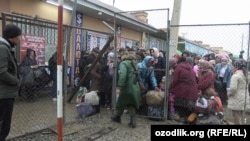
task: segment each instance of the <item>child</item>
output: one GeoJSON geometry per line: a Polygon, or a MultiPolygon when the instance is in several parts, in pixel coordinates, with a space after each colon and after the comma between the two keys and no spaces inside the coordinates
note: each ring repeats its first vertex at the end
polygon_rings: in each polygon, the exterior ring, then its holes
{"type": "MultiPolygon", "coordinates": [[[[168,109],[169,113],[168,116],[170,120],[177,120],[179,119],[179,115],[175,113],[174,102],[174,95],[170,93],[169,92],[168,99],[168,109]]],[[[165,81],[166,77],[164,76],[163,75],[160,85],[160,90],[161,92],[165,92],[165,85],[166,79],[165,81]]]]}

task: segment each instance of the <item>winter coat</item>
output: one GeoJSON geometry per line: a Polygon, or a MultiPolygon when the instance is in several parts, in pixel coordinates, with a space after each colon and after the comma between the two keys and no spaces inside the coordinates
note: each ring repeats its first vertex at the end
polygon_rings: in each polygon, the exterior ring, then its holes
{"type": "Polygon", "coordinates": [[[9,42],[3,38],[0,38],[0,99],[9,98],[14,98],[18,96],[18,94],[20,83],[18,75],[18,69],[16,60],[15,56],[15,52],[13,51],[9,42]]]}
{"type": "Polygon", "coordinates": [[[241,70],[238,70],[232,75],[230,87],[228,91],[228,106],[227,104],[228,109],[235,110],[244,110],[244,106],[246,101],[247,103],[247,107],[249,110],[249,95],[246,88],[246,78],[241,70]]]}
{"type": "Polygon", "coordinates": [[[57,52],[55,52],[51,57],[49,60],[48,64],[49,62],[49,65],[48,66],[50,71],[50,75],[53,76],[57,74],[57,52]]]}
{"type": "Polygon", "coordinates": [[[201,72],[199,72],[198,83],[198,89],[202,91],[203,94],[205,90],[209,88],[214,88],[215,77],[214,73],[211,69],[207,69],[201,72]]]}
{"type": "MultiPolygon", "coordinates": [[[[20,77],[22,80],[26,78],[27,77],[29,76],[27,75],[30,71],[31,70],[32,70],[31,66],[36,65],[37,65],[37,62],[35,58],[33,60],[30,56],[30,53],[35,50],[33,50],[29,48],[27,49],[27,53],[23,60],[23,61],[19,66],[19,71],[20,77]]],[[[34,80],[35,83],[29,84],[30,85],[37,85],[37,82],[34,80]]],[[[21,83],[24,84],[23,80],[21,83]]]]}
{"type": "MultiPolygon", "coordinates": [[[[102,62],[98,61],[91,71],[90,73],[91,77],[91,91],[94,91],[99,90],[97,91],[102,92],[104,91],[102,85],[103,85],[104,75],[104,66],[102,62]]],[[[107,83],[111,83],[113,82],[109,82],[107,83]]]]}
{"type": "Polygon", "coordinates": [[[160,56],[158,56],[157,60],[158,60],[156,64],[154,64],[154,69],[162,69],[160,70],[156,70],[154,71],[157,82],[158,86],[159,85],[161,81],[163,76],[165,76],[166,68],[166,63],[165,58],[164,58],[160,56]]]}
{"type": "MultiPolygon", "coordinates": [[[[225,69],[225,73],[223,79],[223,83],[226,83],[227,84],[227,88],[229,88],[231,80],[232,72],[232,67],[229,63],[227,66],[228,66],[226,70],[225,69]]],[[[222,65],[223,64],[219,63],[215,65],[215,72],[216,76],[219,74],[222,67],[222,65]]]]}
{"type": "Polygon", "coordinates": [[[173,76],[173,83],[172,81],[170,92],[175,95],[175,98],[177,98],[185,100],[190,100],[195,101],[198,97],[198,89],[195,72],[193,71],[192,67],[189,62],[185,61],[185,62],[178,63],[174,71],[173,76]]]}
{"type": "Polygon", "coordinates": [[[131,60],[125,60],[121,62],[119,66],[119,77],[117,85],[117,87],[120,87],[120,95],[119,95],[116,107],[123,107],[128,105],[132,105],[137,109],[139,108],[141,95],[140,94],[140,88],[137,80],[136,79],[135,71],[131,63],[131,60]]]}

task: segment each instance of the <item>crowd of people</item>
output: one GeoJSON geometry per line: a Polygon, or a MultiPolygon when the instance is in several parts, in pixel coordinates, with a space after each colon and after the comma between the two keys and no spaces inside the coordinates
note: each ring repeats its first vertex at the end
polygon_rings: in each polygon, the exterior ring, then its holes
{"type": "MultiPolygon", "coordinates": [[[[172,120],[177,120],[184,119],[184,122],[190,122],[190,116],[196,115],[195,119],[202,123],[202,117],[206,116],[215,115],[219,118],[223,117],[223,106],[231,110],[235,124],[243,124],[243,113],[249,106],[249,93],[247,90],[247,62],[243,59],[241,54],[239,59],[233,59],[231,54],[211,54],[203,56],[192,54],[185,50],[181,55],[176,54],[169,59],[169,68],[166,68],[166,59],[165,52],[156,48],[144,49],[140,48],[136,49],[128,47],[119,49],[117,61],[115,65],[115,53],[110,46],[89,72],[87,72],[88,68],[100,54],[100,48],[93,48],[90,53],[82,51],[80,61],[80,79],[87,73],[89,74],[80,85],[84,87],[89,91],[97,91],[100,98],[99,109],[101,105],[108,110],[112,108],[112,82],[114,74],[117,74],[116,94],[118,95],[115,107],[116,111],[111,118],[112,121],[120,123],[122,114],[126,108],[128,110],[131,118],[129,124],[131,128],[136,128],[136,113],[140,113],[143,106],[153,108],[143,102],[148,91],[162,92],[168,95],[168,118],[172,120]],[[166,91],[165,83],[170,87],[166,91]],[[114,72],[115,68],[117,68],[117,72],[114,72]],[[169,71],[169,75],[165,74],[169,71]]],[[[17,26],[9,24],[3,30],[3,38],[0,38],[0,62],[0,86],[1,90],[0,97],[0,140],[4,140],[9,133],[14,101],[18,94],[30,103],[35,101],[34,93],[35,87],[31,80],[25,78],[30,72],[35,70],[39,67],[35,59],[36,55],[34,50],[27,48],[27,54],[22,62],[18,67],[12,48],[17,45],[20,39],[21,31],[17,26]]],[[[51,76],[54,83],[51,96],[53,101],[56,101],[56,66],[50,68],[51,76]]],[[[56,52],[50,59],[51,63],[56,64],[56,52]]]]}
{"type": "Polygon", "coordinates": [[[175,98],[174,103],[175,111],[180,117],[184,117],[185,122],[192,113],[196,112],[199,119],[203,116],[209,116],[212,114],[218,114],[218,108],[220,113],[220,118],[223,118],[222,114],[223,110],[222,105],[227,108],[231,110],[234,120],[233,122],[236,124],[243,124],[243,111],[249,108],[249,93],[246,88],[247,88],[247,77],[247,62],[243,59],[241,54],[239,59],[233,59],[231,54],[216,54],[212,53],[208,55],[202,56],[195,55],[190,57],[190,52],[184,51],[181,56],[175,55],[177,63],[174,70],[172,82],[170,86],[170,93],[174,94],[175,98]],[[209,102],[211,96],[214,100],[215,97],[219,97],[219,101],[213,102],[209,102]],[[204,110],[196,110],[202,108],[204,110]],[[202,100],[207,100],[205,102],[202,100]]]}
{"type": "MultiPolygon", "coordinates": [[[[112,79],[114,72],[110,73],[116,67],[118,68],[116,93],[121,95],[118,99],[116,106],[116,114],[111,119],[116,122],[121,122],[122,111],[127,109],[131,115],[131,121],[129,125],[134,125],[131,127],[135,127],[135,121],[135,113],[140,113],[144,110],[143,114],[148,115],[147,111],[150,106],[144,103],[145,94],[149,91],[165,91],[165,86],[161,84],[163,80],[169,83],[168,96],[168,118],[172,120],[177,120],[186,122],[189,116],[197,112],[197,116],[208,115],[203,113],[199,114],[202,110],[197,110],[201,97],[205,95],[206,99],[217,97],[219,97],[219,101],[214,102],[213,109],[210,113],[214,114],[218,113],[218,109],[220,109],[220,119],[223,112],[221,105],[232,110],[235,124],[242,124],[243,117],[244,104],[249,103],[249,99],[245,101],[236,99],[239,92],[243,94],[246,89],[242,89],[242,91],[238,91],[239,84],[234,84],[241,81],[234,81],[236,73],[243,72],[242,79],[246,81],[246,62],[243,58],[236,59],[230,58],[230,54],[213,54],[213,53],[204,56],[194,55],[187,51],[184,51],[181,55],[177,54],[170,58],[169,63],[169,76],[166,80],[166,62],[164,52],[160,51],[156,48],[151,48],[146,50],[142,49],[124,48],[120,49],[118,53],[117,64],[114,64],[114,54],[113,49],[111,46],[99,61],[92,71],[87,83],[82,84],[87,87],[90,86],[88,90],[97,90],[100,97],[100,106],[105,107],[108,109],[112,108],[111,102],[112,94],[112,79]],[[131,91],[133,87],[139,90],[140,98],[140,102],[138,106],[138,97],[131,91]],[[133,83],[128,84],[123,82],[131,79],[135,79],[133,83]],[[124,93],[133,95],[133,97],[124,98],[124,93]],[[130,76],[130,72],[134,72],[134,78],[130,76]],[[126,63],[124,62],[134,62],[132,63],[126,63]],[[234,103],[231,102],[233,98],[234,103]],[[236,64],[242,64],[240,66],[236,64]]],[[[84,62],[82,68],[92,62],[86,60],[94,60],[92,56],[97,56],[99,52],[98,48],[94,48],[91,54],[89,55],[84,54],[82,61],[84,62]]],[[[242,82],[243,85],[239,85],[246,88],[246,85],[242,82]]],[[[248,99],[249,94],[244,98],[248,99]]],[[[204,107],[208,108],[210,105],[204,107]]],[[[86,69],[80,69],[83,71],[86,69]]]]}

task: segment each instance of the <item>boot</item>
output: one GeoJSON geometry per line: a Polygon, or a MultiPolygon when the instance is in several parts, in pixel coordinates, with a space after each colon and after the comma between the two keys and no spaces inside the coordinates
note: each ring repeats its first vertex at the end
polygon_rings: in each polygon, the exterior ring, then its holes
{"type": "Polygon", "coordinates": [[[136,121],[135,116],[130,116],[130,120],[129,125],[130,127],[135,128],[136,126],[136,121]]]}
{"type": "Polygon", "coordinates": [[[121,116],[114,115],[111,117],[112,121],[119,123],[121,123],[121,116]]]}

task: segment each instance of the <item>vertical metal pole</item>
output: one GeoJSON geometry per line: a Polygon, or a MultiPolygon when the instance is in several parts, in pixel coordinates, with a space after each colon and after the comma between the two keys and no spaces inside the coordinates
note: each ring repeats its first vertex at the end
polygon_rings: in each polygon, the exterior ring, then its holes
{"type": "Polygon", "coordinates": [[[169,12],[169,8],[167,11],[167,26],[166,41],[166,51],[165,53],[166,57],[165,55],[166,59],[165,57],[166,62],[164,63],[166,63],[165,80],[165,96],[164,107],[166,107],[166,110],[164,110],[164,115],[166,115],[166,120],[168,116],[168,95],[169,95],[168,91],[169,87],[169,83],[168,83],[170,79],[169,78],[169,57],[170,59],[169,55],[170,57],[169,44],[169,37],[170,27],[169,12]]]}
{"type": "MultiPolygon", "coordinates": [[[[177,45],[178,45],[179,27],[177,26],[176,27],[172,27],[170,30],[170,40],[169,42],[170,46],[169,53],[170,51],[170,56],[172,56],[176,53],[177,45]]],[[[182,0],[175,0],[174,3],[174,4],[171,20],[171,25],[180,25],[179,24],[181,13],[181,6],[182,0]]]]}
{"type": "Polygon", "coordinates": [[[62,74],[63,68],[62,70],[63,60],[63,42],[62,44],[63,40],[63,0],[59,0],[58,3],[59,3],[58,8],[58,35],[57,52],[57,119],[58,141],[62,141],[63,139],[63,108],[62,87],[63,83],[62,78],[62,74]]]}
{"type": "Polygon", "coordinates": [[[113,76],[112,89],[112,106],[114,110],[113,112],[115,111],[116,99],[117,99],[116,94],[116,88],[117,72],[117,66],[118,68],[117,63],[117,42],[116,27],[116,13],[114,13],[114,66],[113,64],[114,68],[114,72],[115,72],[113,76]]]}
{"type": "Polygon", "coordinates": [[[246,87],[245,94],[245,102],[243,115],[244,119],[244,123],[242,123],[246,125],[247,123],[246,113],[248,100],[247,98],[248,96],[246,95],[249,95],[248,90],[248,85],[249,81],[248,77],[249,67],[250,64],[249,63],[250,59],[249,61],[250,46],[250,23],[249,21],[248,28],[248,44],[247,53],[246,64],[247,62],[246,67],[246,85],[245,89],[246,87]]]}
{"type": "MultiPolygon", "coordinates": [[[[244,34],[242,34],[242,38],[241,47],[241,51],[243,51],[244,41],[244,34]]],[[[243,55],[243,54],[242,53],[242,55],[243,55]]]]}

